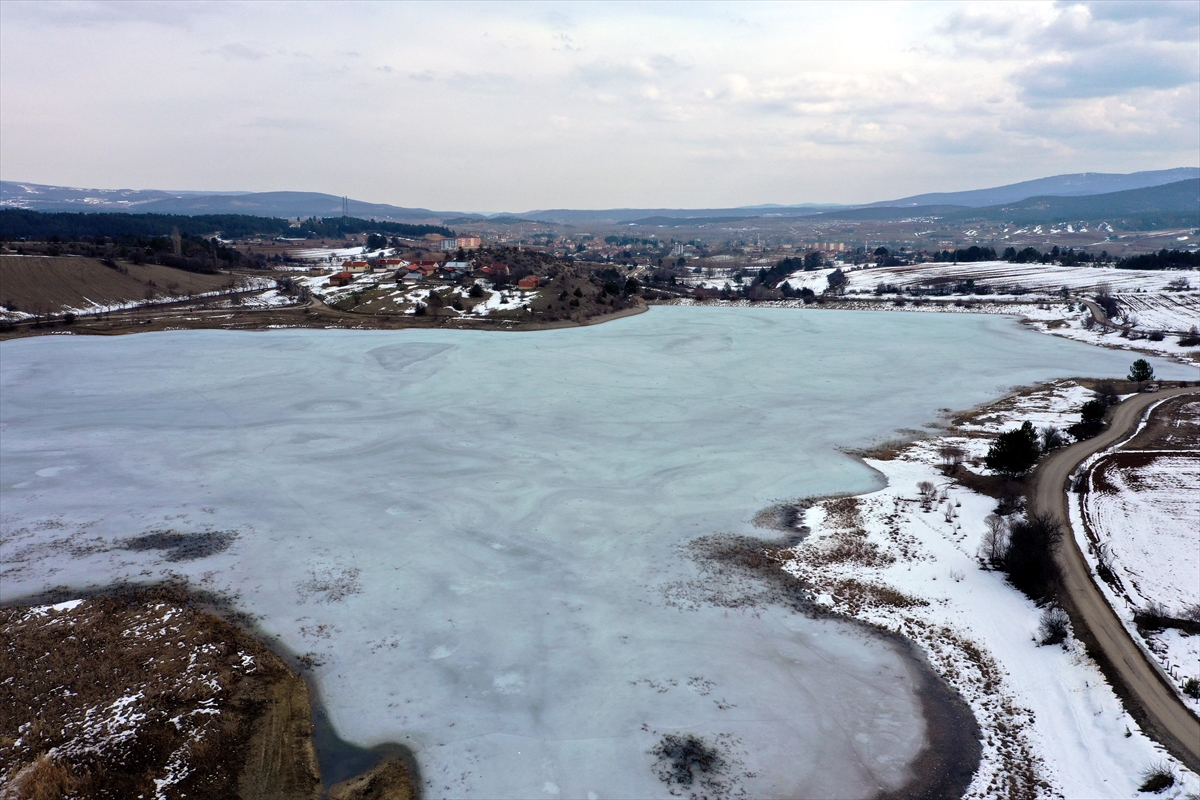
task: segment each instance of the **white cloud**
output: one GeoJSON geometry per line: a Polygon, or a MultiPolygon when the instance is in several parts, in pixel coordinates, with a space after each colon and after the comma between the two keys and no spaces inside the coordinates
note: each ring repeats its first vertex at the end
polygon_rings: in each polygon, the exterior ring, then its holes
{"type": "Polygon", "coordinates": [[[467,210],[510,210],[554,206],[716,206],[762,202],[861,201],[1085,170],[1123,171],[1196,164],[1200,24],[1195,3],[793,4],[176,4],[6,3],[0,41],[0,168],[6,179],[104,186],[309,189],[407,205],[467,210]]]}

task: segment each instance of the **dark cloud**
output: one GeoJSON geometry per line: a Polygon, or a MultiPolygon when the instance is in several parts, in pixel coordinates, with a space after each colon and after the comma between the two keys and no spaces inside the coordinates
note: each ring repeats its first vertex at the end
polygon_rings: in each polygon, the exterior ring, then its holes
{"type": "Polygon", "coordinates": [[[1189,53],[1176,49],[1131,46],[1127,47],[1111,47],[1070,55],[1065,62],[1039,64],[1019,71],[1014,77],[1024,100],[1035,106],[1062,99],[1108,97],[1140,89],[1163,90],[1196,83],[1200,63],[1195,52],[1189,53]]]}

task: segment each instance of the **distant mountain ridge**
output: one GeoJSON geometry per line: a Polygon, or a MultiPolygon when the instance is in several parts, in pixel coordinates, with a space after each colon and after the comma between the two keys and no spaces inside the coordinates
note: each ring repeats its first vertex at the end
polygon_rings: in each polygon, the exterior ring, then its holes
{"type": "MultiPolygon", "coordinates": [[[[343,198],[323,193],[282,191],[272,192],[172,192],[161,190],[118,190],[84,189],[0,180],[0,207],[53,212],[121,212],[196,215],[239,214],[286,218],[339,217],[343,214],[343,198]]],[[[432,220],[451,215],[463,216],[457,212],[437,212],[422,208],[408,208],[349,199],[347,203],[347,214],[354,217],[393,220],[432,220]]]]}
{"type": "Polygon", "coordinates": [[[853,220],[890,220],[920,217],[934,217],[965,222],[975,220],[1001,220],[1018,224],[1044,223],[1075,220],[1114,221],[1121,219],[1139,219],[1169,226],[1200,226],[1200,177],[1167,184],[1100,194],[1076,196],[1042,196],[1026,198],[1016,202],[980,208],[950,205],[896,206],[873,206],[839,210],[822,214],[821,218],[853,220]]]}
{"type": "Polygon", "coordinates": [[[1098,173],[1083,173],[1060,175],[991,188],[956,192],[922,194],[896,200],[871,203],[867,207],[961,206],[980,208],[1019,202],[1030,198],[1054,196],[1064,197],[1106,194],[1122,191],[1148,188],[1200,177],[1200,168],[1186,167],[1165,170],[1147,171],[1124,174],[1098,173]]]}
{"type": "MultiPolygon", "coordinates": [[[[551,209],[488,215],[467,212],[431,210],[348,199],[346,213],[353,217],[395,221],[439,222],[452,218],[457,225],[492,219],[507,223],[521,220],[565,224],[594,223],[624,224],[638,222],[664,224],[780,216],[793,217],[823,216],[850,219],[886,219],[910,216],[959,215],[972,210],[1016,213],[1012,205],[1037,200],[1041,210],[1022,207],[1021,214],[1051,213],[1050,209],[1091,208],[1096,214],[1104,204],[1052,204],[1047,198],[1098,197],[1129,191],[1138,191],[1200,179],[1200,168],[1188,167],[1123,174],[1083,173],[1054,176],[997,187],[957,192],[931,193],[861,205],[811,204],[784,205],[770,204],[724,208],[687,209],[675,208],[551,209]]],[[[117,212],[197,215],[238,214],[284,218],[339,217],[344,213],[342,197],[316,192],[211,192],[121,189],[85,189],[0,180],[0,207],[52,212],[117,212]]],[[[1168,202],[1170,209],[1143,209],[1190,213],[1190,205],[1169,193],[1147,195],[1154,202],[1168,202]]],[[[1127,199],[1117,201],[1112,214],[1129,213],[1127,199]]]]}

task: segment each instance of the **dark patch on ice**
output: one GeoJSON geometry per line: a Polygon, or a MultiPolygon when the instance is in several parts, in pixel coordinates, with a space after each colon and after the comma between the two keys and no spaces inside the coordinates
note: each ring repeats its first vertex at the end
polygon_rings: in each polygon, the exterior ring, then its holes
{"type": "Polygon", "coordinates": [[[666,733],[650,752],[657,758],[652,768],[656,776],[668,787],[672,795],[689,797],[693,800],[713,800],[745,796],[744,789],[737,788],[741,777],[753,777],[752,773],[741,773],[742,760],[734,756],[730,749],[734,739],[728,734],[720,734],[712,740],[690,733],[666,733]]]}
{"type": "Polygon", "coordinates": [[[793,547],[801,542],[810,533],[810,529],[802,524],[805,512],[814,505],[814,499],[807,498],[799,500],[794,500],[776,503],[759,511],[751,522],[756,527],[778,531],[787,535],[779,546],[793,547]]]}
{"type": "Polygon", "coordinates": [[[302,603],[311,599],[318,603],[327,603],[340,602],[350,595],[361,593],[362,589],[360,580],[361,570],[356,567],[334,566],[324,566],[309,571],[309,578],[296,584],[296,588],[302,603]]]}
{"type": "Polygon", "coordinates": [[[774,542],[739,534],[716,534],[697,538],[682,547],[684,554],[697,565],[701,573],[697,579],[673,582],[663,587],[668,603],[681,608],[697,608],[703,605],[714,605],[727,608],[761,609],[769,605],[779,605],[797,612],[816,615],[807,586],[801,579],[781,568],[781,563],[788,556],[782,551],[790,546],[782,540],[774,542]]]}
{"type": "Polygon", "coordinates": [[[456,346],[448,343],[418,342],[397,345],[391,345],[380,347],[371,350],[367,353],[375,358],[381,367],[390,372],[398,372],[415,363],[429,359],[456,346]]]}
{"type": "Polygon", "coordinates": [[[183,533],[171,530],[157,530],[123,540],[117,545],[122,549],[133,551],[164,550],[164,560],[171,562],[191,561],[215,555],[229,548],[237,537],[237,531],[208,531],[192,533],[183,533]]]}
{"type": "Polygon", "coordinates": [[[658,759],[654,769],[662,781],[671,786],[690,787],[699,781],[704,782],[711,776],[717,776],[725,767],[725,761],[718,750],[696,735],[688,733],[680,735],[672,734],[665,734],[652,752],[658,759]]]}

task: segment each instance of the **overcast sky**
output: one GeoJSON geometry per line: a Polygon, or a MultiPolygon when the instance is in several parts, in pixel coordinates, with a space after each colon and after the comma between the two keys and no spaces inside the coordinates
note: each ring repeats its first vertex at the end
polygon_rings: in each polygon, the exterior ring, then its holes
{"type": "Polygon", "coordinates": [[[0,176],[7,180],[107,188],[322,191],[374,202],[462,211],[522,211],[536,208],[713,207],[765,203],[868,202],[923,192],[977,188],[1067,172],[1120,172],[1200,165],[1200,2],[935,4],[883,3],[568,3],[24,3],[0,1],[0,176]]]}

